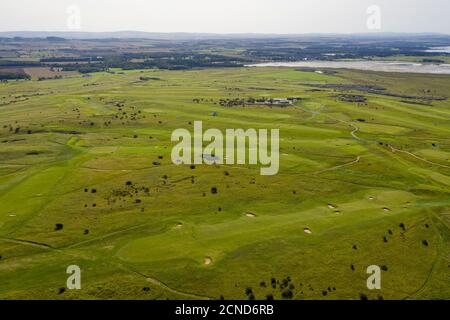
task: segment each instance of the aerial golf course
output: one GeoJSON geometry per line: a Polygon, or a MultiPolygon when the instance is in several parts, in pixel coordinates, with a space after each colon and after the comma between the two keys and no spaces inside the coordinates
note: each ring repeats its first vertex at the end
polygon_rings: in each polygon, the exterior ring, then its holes
{"type": "Polygon", "coordinates": [[[285,68],[242,67],[179,71],[140,70],[126,71],[118,69],[86,75],[72,75],[54,80],[9,81],[0,83],[0,299],[363,299],[450,299],[450,75],[388,73],[351,70],[325,71],[285,68]],[[277,175],[262,176],[258,165],[175,165],[171,160],[171,133],[178,128],[193,130],[193,121],[202,121],[204,128],[280,129],[280,167],[277,175]],[[82,290],[67,290],[68,265],[78,265],[82,272],[82,290]],[[368,290],[366,283],[369,265],[379,265],[382,271],[381,290],[368,290]],[[294,103],[286,105],[248,103],[249,99],[267,99],[297,97],[294,103]]]}

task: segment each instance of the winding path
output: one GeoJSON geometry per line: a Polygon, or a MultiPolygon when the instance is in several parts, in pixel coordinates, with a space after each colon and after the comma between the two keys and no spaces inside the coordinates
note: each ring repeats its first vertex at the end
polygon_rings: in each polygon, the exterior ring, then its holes
{"type": "Polygon", "coordinates": [[[130,272],[144,278],[145,280],[154,285],[158,286],[167,291],[176,294],[188,297],[192,299],[199,300],[199,299],[204,300],[209,300],[212,298],[208,297],[199,295],[191,293],[181,291],[174,289],[170,287],[166,284],[155,278],[146,275],[123,265],[123,264],[120,263],[116,265],[118,267],[124,271],[129,272],[130,272]]]}
{"type": "Polygon", "coordinates": [[[350,162],[340,165],[335,166],[330,168],[324,169],[320,171],[315,172],[312,174],[320,174],[324,172],[335,170],[339,169],[340,168],[355,164],[359,162],[362,156],[358,156],[356,159],[350,162]]]}
{"type": "Polygon", "coordinates": [[[416,155],[408,151],[398,149],[390,145],[388,145],[393,153],[400,152],[400,153],[404,153],[413,157],[419,160],[427,163],[433,165],[441,167],[450,169],[450,166],[445,165],[437,163],[431,161],[416,155]]]}

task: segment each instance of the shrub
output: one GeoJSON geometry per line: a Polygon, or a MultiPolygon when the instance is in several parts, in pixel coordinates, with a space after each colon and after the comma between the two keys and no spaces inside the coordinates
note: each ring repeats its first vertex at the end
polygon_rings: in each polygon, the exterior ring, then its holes
{"type": "Polygon", "coordinates": [[[288,289],[282,292],[282,297],[285,299],[292,299],[293,297],[293,292],[290,290],[288,289]]]}

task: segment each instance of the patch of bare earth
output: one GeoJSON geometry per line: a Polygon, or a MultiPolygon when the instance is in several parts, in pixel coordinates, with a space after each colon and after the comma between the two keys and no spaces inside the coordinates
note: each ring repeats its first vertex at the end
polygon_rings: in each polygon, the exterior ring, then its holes
{"type": "Polygon", "coordinates": [[[53,69],[49,67],[33,67],[29,68],[24,68],[24,72],[31,76],[33,78],[53,78],[57,76],[65,76],[77,74],[77,72],[75,71],[62,71],[62,68],[53,68],[53,69]]]}

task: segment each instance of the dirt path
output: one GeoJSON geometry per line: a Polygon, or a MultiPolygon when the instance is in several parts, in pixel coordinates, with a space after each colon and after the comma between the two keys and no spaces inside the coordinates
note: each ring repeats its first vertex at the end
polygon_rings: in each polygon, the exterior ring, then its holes
{"type": "MultiPolygon", "coordinates": [[[[441,234],[437,228],[436,229],[437,234],[438,232],[439,237],[439,241],[437,247],[437,255],[425,280],[423,284],[414,292],[405,297],[404,300],[411,299],[419,299],[418,295],[419,295],[426,290],[431,279],[434,274],[438,268],[444,257],[445,253],[442,249],[444,245],[444,240],[441,234]]],[[[434,214],[434,217],[441,222],[444,226],[448,227],[447,225],[439,215],[434,214]]]]}
{"type": "Polygon", "coordinates": [[[393,153],[400,152],[400,153],[404,153],[413,157],[419,160],[427,163],[433,165],[441,167],[450,169],[450,166],[445,165],[437,163],[431,161],[416,155],[408,151],[397,149],[394,147],[390,145],[388,145],[393,153]]]}
{"type": "Polygon", "coordinates": [[[353,127],[354,129],[355,130],[351,131],[352,138],[353,137],[357,140],[363,141],[363,139],[359,138],[356,134],[359,130],[359,128],[350,123],[349,122],[349,126],[353,127]]]}
{"type": "MultiPolygon", "coordinates": [[[[210,298],[205,296],[198,295],[177,290],[170,287],[156,278],[150,277],[141,273],[126,267],[120,264],[115,265],[122,270],[126,272],[134,274],[139,276],[145,278],[145,280],[169,292],[190,298],[196,300],[210,300],[210,298]]],[[[65,254],[70,256],[79,257],[78,255],[69,254],[59,249],[53,247],[45,243],[42,243],[29,240],[25,240],[8,238],[0,238],[0,241],[2,241],[26,245],[43,249],[55,251],[59,253],[65,254]]],[[[116,264],[111,263],[107,264],[114,265],[116,264]]]]}
{"type": "Polygon", "coordinates": [[[40,248],[43,249],[52,250],[56,249],[51,246],[45,243],[35,242],[36,241],[18,239],[12,238],[0,238],[1,241],[26,245],[40,248]]]}
{"type": "MultiPolygon", "coordinates": [[[[395,153],[397,152],[406,154],[419,160],[426,163],[440,167],[450,169],[450,166],[437,163],[416,155],[408,151],[402,150],[396,148],[391,145],[388,145],[392,152],[395,153]]],[[[365,141],[367,140],[361,138],[356,135],[357,132],[359,132],[359,128],[354,125],[353,123],[346,121],[338,119],[336,119],[328,115],[324,114],[322,114],[326,117],[335,121],[341,122],[346,124],[353,128],[353,129],[350,134],[355,139],[359,141],[365,141]]],[[[306,111],[313,114],[314,115],[320,114],[320,111],[314,111],[304,110],[306,111]]]]}
{"type": "Polygon", "coordinates": [[[323,105],[322,104],[319,110],[319,111],[312,111],[304,109],[301,110],[305,111],[310,113],[314,116],[310,118],[313,119],[315,116],[320,114],[334,121],[336,121],[347,125],[353,128],[353,129],[350,133],[353,138],[359,141],[363,141],[365,140],[361,138],[356,135],[356,134],[359,130],[359,128],[355,126],[352,122],[346,121],[339,119],[334,118],[326,114],[321,113],[320,111],[322,110],[326,107],[323,105]]]}
{"type": "Polygon", "coordinates": [[[119,230],[109,233],[93,238],[74,243],[62,248],[73,248],[81,246],[89,243],[103,240],[110,237],[130,231],[145,227],[151,224],[150,222],[146,222],[135,226],[124,229],[119,230]]]}
{"type": "Polygon", "coordinates": [[[212,298],[208,297],[194,294],[177,290],[170,287],[168,285],[153,277],[150,277],[137,271],[131,269],[119,263],[117,266],[118,267],[124,271],[132,273],[139,276],[143,278],[147,281],[152,284],[160,287],[163,289],[172,293],[187,297],[196,300],[209,300],[212,298]]]}
{"type": "Polygon", "coordinates": [[[361,156],[358,156],[356,159],[350,162],[340,165],[329,168],[319,171],[312,173],[315,174],[320,174],[324,172],[340,169],[340,168],[348,166],[355,164],[359,162],[361,158],[361,156]]]}

